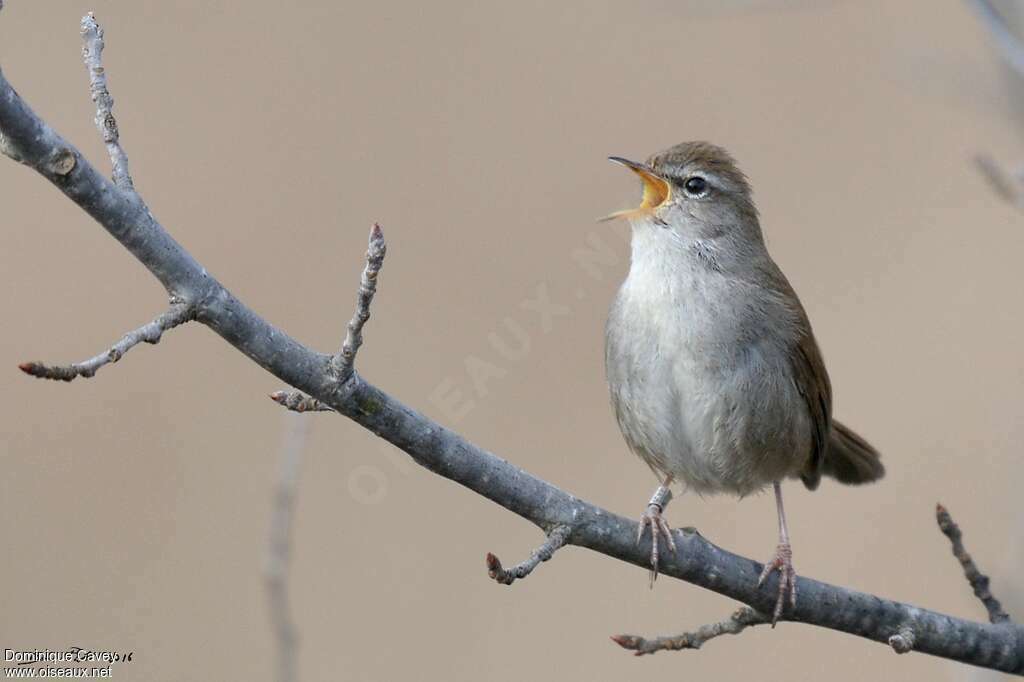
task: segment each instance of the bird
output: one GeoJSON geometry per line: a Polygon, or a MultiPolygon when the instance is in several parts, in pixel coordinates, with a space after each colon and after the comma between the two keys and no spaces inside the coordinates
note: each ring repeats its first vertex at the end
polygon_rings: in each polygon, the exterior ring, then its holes
{"type": "Polygon", "coordinates": [[[783,612],[787,594],[792,608],[796,607],[796,579],[781,487],[785,479],[799,478],[810,491],[817,488],[823,475],[853,485],[877,481],[886,473],[878,452],[863,438],[833,418],[830,380],[806,313],[792,286],[767,251],[749,181],[727,150],[707,142],[682,142],[639,163],[619,157],[608,157],[639,176],[644,194],[638,208],[613,213],[604,219],[627,219],[631,227],[631,266],[610,307],[605,332],[605,368],[614,414],[628,448],[649,466],[661,482],[641,516],[636,541],[651,531],[650,586],[658,575],[659,535],[673,554],[677,548],[664,513],[675,485],[701,495],[724,493],[744,497],[773,487],[778,521],[778,546],[758,578],[759,589],[775,570],[780,574],[772,620],[773,628],[783,612]]]}

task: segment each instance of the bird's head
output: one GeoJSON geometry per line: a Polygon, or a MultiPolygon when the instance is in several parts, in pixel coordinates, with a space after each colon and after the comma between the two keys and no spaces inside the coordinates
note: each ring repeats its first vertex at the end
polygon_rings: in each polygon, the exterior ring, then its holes
{"type": "Polygon", "coordinates": [[[761,242],[756,209],[752,199],[750,184],[729,153],[722,148],[705,142],[684,142],[652,156],[643,164],[618,157],[608,158],[630,169],[642,180],[643,196],[639,207],[613,213],[604,219],[627,218],[636,229],[667,230],[671,235],[684,240],[705,240],[728,236],[736,240],[754,239],[761,242]]]}

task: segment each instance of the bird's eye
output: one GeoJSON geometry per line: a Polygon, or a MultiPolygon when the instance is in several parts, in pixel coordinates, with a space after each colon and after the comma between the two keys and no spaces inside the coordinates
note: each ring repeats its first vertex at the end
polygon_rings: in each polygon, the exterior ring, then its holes
{"type": "Polygon", "coordinates": [[[704,178],[700,176],[691,176],[684,182],[684,188],[689,195],[694,196],[702,196],[707,192],[708,184],[704,178]]]}

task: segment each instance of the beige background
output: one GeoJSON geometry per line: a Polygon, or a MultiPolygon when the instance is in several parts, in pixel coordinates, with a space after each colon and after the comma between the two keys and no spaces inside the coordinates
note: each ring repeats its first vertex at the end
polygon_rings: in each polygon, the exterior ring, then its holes
{"type": "MultiPolygon", "coordinates": [[[[80,14],[95,9],[108,34],[106,64],[136,182],[157,216],[192,253],[256,310],[303,341],[326,351],[336,347],[350,312],[369,223],[381,220],[391,248],[359,367],[371,381],[526,469],[614,511],[637,515],[656,482],[625,450],[608,407],[602,367],[602,328],[608,303],[627,266],[626,242],[596,217],[636,201],[636,181],[603,159],[610,154],[640,157],[685,139],[711,139],[732,149],[754,182],[770,247],[802,296],[828,360],[840,415],[882,449],[890,473],[881,485],[863,489],[786,487],[798,572],[967,617],[983,617],[932,519],[937,499],[949,505],[1001,596],[1020,592],[1020,507],[1022,214],[995,197],[969,160],[981,150],[1010,165],[1024,154],[1000,65],[983,30],[961,1],[887,2],[406,3],[136,2],[9,0],[0,18],[0,65],[35,109],[103,168],[107,161],[93,124],[78,35],[80,14]],[[617,257],[591,275],[571,255],[589,240],[601,240],[617,257]],[[541,287],[570,311],[547,326],[523,305],[541,287]],[[505,318],[529,336],[528,352],[510,360],[495,352],[490,333],[512,342],[505,318]],[[494,364],[501,375],[475,386],[466,368],[475,358],[494,364]],[[460,418],[432,396],[441,385],[461,390],[460,418]]],[[[135,661],[113,672],[121,680],[271,679],[274,659],[261,574],[275,473],[287,417],[264,396],[281,385],[199,325],[188,326],[88,380],[61,385],[27,379],[14,366],[24,360],[72,361],[90,356],[164,307],[160,286],[89,218],[33,173],[3,159],[0,169],[2,427],[0,648],[89,647],[135,651],[135,661]]],[[[724,617],[736,606],[717,595],[667,579],[650,592],[639,569],[572,548],[511,589],[489,582],[482,562],[489,549],[511,563],[525,557],[541,536],[533,527],[481,498],[425,471],[344,419],[317,414],[301,471],[292,584],[303,680],[739,679],[966,679],[969,668],[790,623],[711,643],[704,650],[633,659],[606,639],[612,632],[668,633],[724,617]]],[[[687,498],[672,503],[670,521],[699,527],[714,542],[760,560],[775,546],[772,498],[687,498]]]]}

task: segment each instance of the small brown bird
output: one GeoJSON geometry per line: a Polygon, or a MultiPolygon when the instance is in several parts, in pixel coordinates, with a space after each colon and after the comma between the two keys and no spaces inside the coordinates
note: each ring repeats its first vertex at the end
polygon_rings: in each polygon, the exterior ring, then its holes
{"type": "Polygon", "coordinates": [[[809,490],[817,487],[823,474],[850,485],[871,482],[885,475],[878,453],[863,439],[831,417],[831,384],[805,311],[787,279],[767,252],[747,179],[724,149],[704,142],[685,142],[651,157],[644,164],[611,157],[637,174],[644,184],[641,207],[608,216],[628,218],[632,228],[631,267],[611,307],[606,329],[606,372],[616,418],[628,446],[648,464],[662,482],[642,515],[637,542],[651,528],[651,585],[658,572],[659,534],[673,552],[676,546],[663,514],[674,482],[701,494],[728,492],[742,497],[773,485],[779,524],[778,548],[761,573],[759,585],[776,569],[781,574],[772,624],[781,616],[788,590],[792,606],[796,604],[795,574],[781,491],[781,480],[798,476],[809,490]]]}

